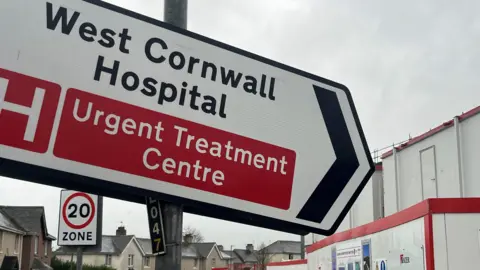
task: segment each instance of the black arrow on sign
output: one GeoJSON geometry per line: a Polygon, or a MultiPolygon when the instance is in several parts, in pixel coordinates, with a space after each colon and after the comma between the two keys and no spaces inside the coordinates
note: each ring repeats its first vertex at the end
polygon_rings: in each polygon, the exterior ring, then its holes
{"type": "Polygon", "coordinates": [[[337,94],[335,92],[313,85],[317,100],[325,122],[336,157],[335,161],[319,184],[298,214],[297,218],[314,222],[320,223],[333,205],[359,166],[359,162],[342,112],[337,94]]]}

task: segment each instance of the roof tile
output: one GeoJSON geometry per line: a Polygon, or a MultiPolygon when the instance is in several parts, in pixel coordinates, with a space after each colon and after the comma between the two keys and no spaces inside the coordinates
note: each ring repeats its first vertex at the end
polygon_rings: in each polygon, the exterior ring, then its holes
{"type": "Polygon", "coordinates": [[[44,214],[44,208],[40,206],[41,207],[35,206],[0,206],[0,209],[5,213],[19,225],[23,230],[27,232],[31,232],[39,234],[43,234],[42,227],[42,217],[44,214]]]}
{"type": "Polygon", "coordinates": [[[301,254],[301,242],[299,241],[298,241],[279,240],[265,247],[266,250],[268,254],[301,254]]]}
{"type": "Polygon", "coordinates": [[[12,219],[5,213],[4,213],[2,209],[0,207],[0,227],[2,227],[6,229],[10,229],[11,230],[24,232],[24,229],[20,226],[12,219]]]}
{"type": "MultiPolygon", "coordinates": [[[[102,235],[102,245],[100,249],[98,246],[88,246],[84,248],[83,253],[86,254],[109,254],[116,255],[121,253],[127,246],[134,236],[132,235],[121,236],[111,235],[102,235]]],[[[76,252],[76,247],[62,246],[54,252],[57,254],[70,254],[76,252]]]]}

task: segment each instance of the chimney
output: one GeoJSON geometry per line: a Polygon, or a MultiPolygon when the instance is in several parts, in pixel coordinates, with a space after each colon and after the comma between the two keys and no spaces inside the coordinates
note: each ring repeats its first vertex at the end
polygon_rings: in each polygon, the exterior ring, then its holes
{"type": "Polygon", "coordinates": [[[253,253],[253,244],[247,244],[246,247],[247,253],[253,253]]]}
{"type": "Polygon", "coordinates": [[[124,226],[122,225],[118,227],[116,231],[116,235],[119,236],[125,236],[126,234],[126,230],[124,226]]]}
{"type": "Polygon", "coordinates": [[[224,249],[223,245],[217,245],[218,249],[221,251],[225,250],[224,249]]]}
{"type": "Polygon", "coordinates": [[[193,242],[193,235],[191,234],[185,234],[184,237],[184,242],[187,244],[189,244],[193,242]]]}

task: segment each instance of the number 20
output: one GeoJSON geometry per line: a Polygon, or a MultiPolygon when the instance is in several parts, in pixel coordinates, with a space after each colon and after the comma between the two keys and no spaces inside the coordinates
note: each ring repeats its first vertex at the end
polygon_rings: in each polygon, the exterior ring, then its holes
{"type": "MultiPolygon", "coordinates": [[[[90,214],[90,206],[86,203],[82,203],[84,204],[81,204],[78,211],[81,217],[84,218],[88,217],[90,214]]],[[[69,218],[75,218],[77,217],[77,213],[78,207],[76,204],[71,204],[68,206],[68,210],[72,210],[68,215],[69,218]]]]}

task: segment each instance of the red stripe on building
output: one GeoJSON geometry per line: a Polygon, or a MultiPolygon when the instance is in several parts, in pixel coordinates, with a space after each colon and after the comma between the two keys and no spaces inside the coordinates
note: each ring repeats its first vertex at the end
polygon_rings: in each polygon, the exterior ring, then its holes
{"type": "Polygon", "coordinates": [[[432,214],[427,214],[424,218],[424,222],[425,252],[426,270],[434,270],[435,268],[434,253],[434,247],[433,226],[433,221],[432,214]]]}
{"type": "Polygon", "coordinates": [[[294,265],[305,264],[307,263],[307,259],[301,259],[299,260],[294,260],[278,262],[273,262],[266,265],[268,266],[283,266],[294,265]]]}

